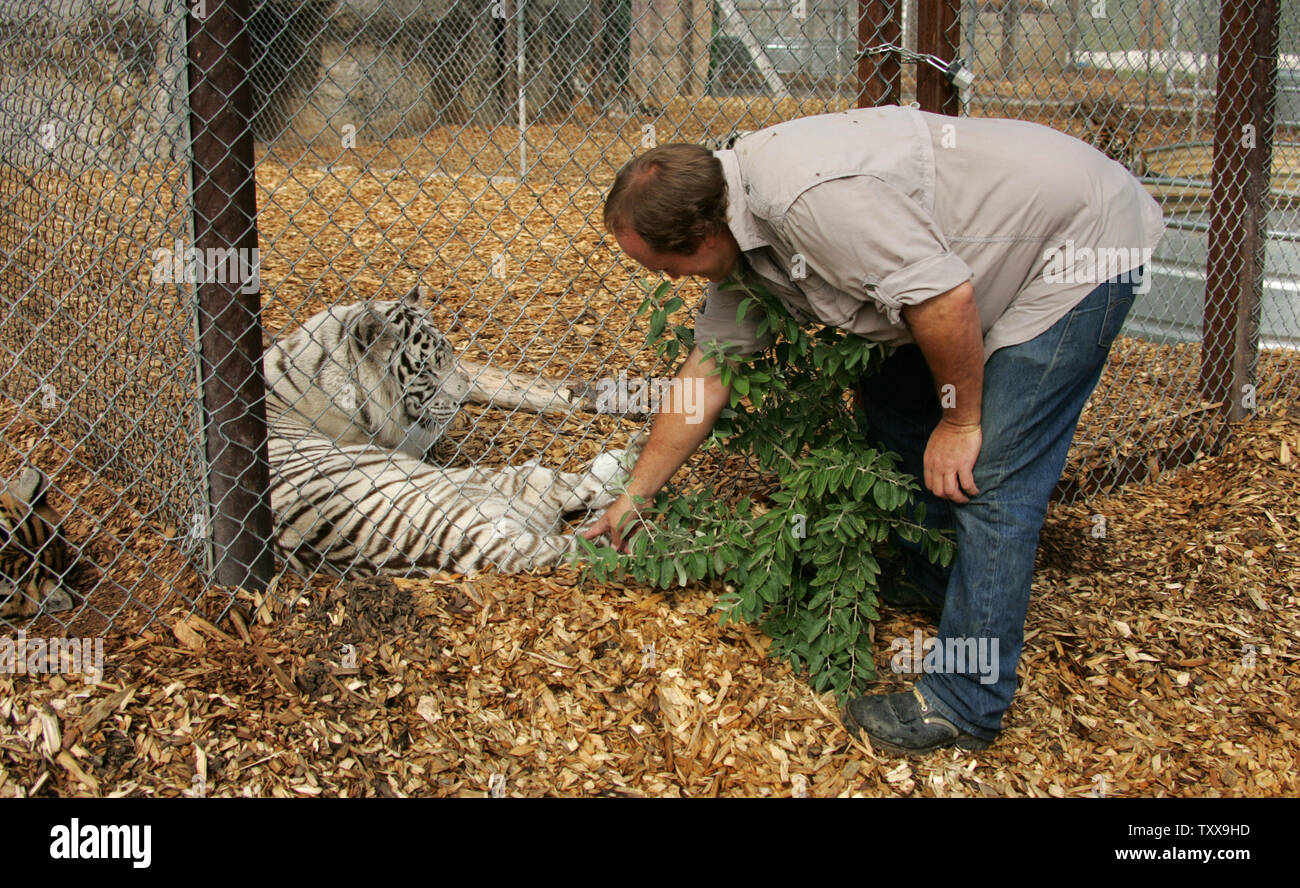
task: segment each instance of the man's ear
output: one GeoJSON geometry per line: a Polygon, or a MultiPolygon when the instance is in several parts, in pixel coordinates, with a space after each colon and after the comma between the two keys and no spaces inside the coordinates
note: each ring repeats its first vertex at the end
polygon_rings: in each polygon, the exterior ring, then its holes
{"type": "Polygon", "coordinates": [[[710,248],[714,248],[729,244],[732,239],[731,232],[727,229],[710,232],[704,236],[697,247],[696,252],[702,247],[706,246],[710,248]]]}

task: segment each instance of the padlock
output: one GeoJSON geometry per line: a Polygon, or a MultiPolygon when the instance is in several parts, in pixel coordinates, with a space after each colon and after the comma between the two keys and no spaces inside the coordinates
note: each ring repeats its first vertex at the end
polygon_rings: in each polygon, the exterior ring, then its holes
{"type": "Polygon", "coordinates": [[[945,73],[950,83],[959,91],[964,91],[970,88],[974,81],[975,75],[973,71],[965,66],[964,62],[961,58],[957,58],[946,67],[945,73]]]}

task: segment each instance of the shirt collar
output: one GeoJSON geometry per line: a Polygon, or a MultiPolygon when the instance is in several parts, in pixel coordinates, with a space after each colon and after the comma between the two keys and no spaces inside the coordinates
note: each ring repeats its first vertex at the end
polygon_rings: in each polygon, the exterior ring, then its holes
{"type": "Polygon", "coordinates": [[[748,251],[768,246],[769,242],[759,228],[756,219],[748,210],[744,184],[742,180],[738,161],[733,150],[720,150],[713,153],[721,162],[727,187],[728,209],[728,225],[741,251],[748,251]]]}

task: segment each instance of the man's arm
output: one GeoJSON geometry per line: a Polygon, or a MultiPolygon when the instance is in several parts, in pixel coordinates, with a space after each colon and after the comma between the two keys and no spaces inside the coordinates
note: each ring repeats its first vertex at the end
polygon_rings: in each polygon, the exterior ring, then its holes
{"type": "Polygon", "coordinates": [[[943,417],[931,436],[924,457],[925,486],[936,496],[963,504],[978,492],[973,477],[973,470],[982,445],[981,420],[984,357],[982,332],[971,283],[967,281],[953,289],[915,305],[904,307],[901,313],[932,372],[943,409],[943,417]]]}
{"type": "Polygon", "coordinates": [[[696,346],[676,376],[682,386],[698,386],[694,390],[702,393],[696,410],[688,417],[683,409],[663,410],[655,416],[650,436],[633,470],[625,491],[583,535],[590,540],[608,532],[616,548],[626,551],[626,540],[635,526],[637,510],[634,498],[641,497],[648,503],[710,433],[719,415],[730,399],[730,390],[715,373],[715,360],[705,358],[696,346]]]}

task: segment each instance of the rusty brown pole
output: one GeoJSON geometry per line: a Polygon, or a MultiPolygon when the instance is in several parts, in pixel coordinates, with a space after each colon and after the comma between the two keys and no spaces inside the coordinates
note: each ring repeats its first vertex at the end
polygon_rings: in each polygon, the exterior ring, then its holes
{"type": "Polygon", "coordinates": [[[901,46],[901,14],[897,0],[859,0],[858,37],[859,55],[857,69],[859,87],[857,107],[861,108],[900,103],[901,89],[901,64],[897,53],[891,52],[868,55],[862,55],[863,50],[888,43],[901,46]]]}
{"type": "Polygon", "coordinates": [[[196,261],[201,378],[203,389],[203,422],[208,471],[212,581],[222,586],[264,589],[273,571],[264,389],[253,141],[250,118],[253,101],[249,79],[248,0],[193,0],[187,7],[187,40],[192,161],[193,241],[197,257],[221,257],[216,261],[196,261]]]}
{"type": "Polygon", "coordinates": [[[1200,383],[1205,399],[1223,402],[1228,420],[1239,420],[1247,414],[1247,386],[1253,384],[1258,356],[1259,303],[1263,284],[1266,214],[1271,163],[1279,33],[1277,0],[1220,0],[1220,32],[1213,163],[1212,217],[1209,233],[1200,383]]]}
{"type": "MultiPolygon", "coordinates": [[[[950,63],[959,55],[960,34],[957,25],[959,0],[918,0],[918,21],[917,46],[920,53],[934,55],[950,63]]],[[[919,63],[917,67],[917,100],[922,110],[956,116],[960,112],[959,95],[944,73],[927,64],[919,63]]]]}

